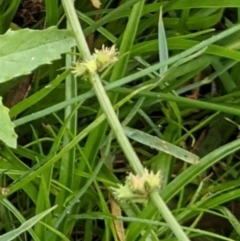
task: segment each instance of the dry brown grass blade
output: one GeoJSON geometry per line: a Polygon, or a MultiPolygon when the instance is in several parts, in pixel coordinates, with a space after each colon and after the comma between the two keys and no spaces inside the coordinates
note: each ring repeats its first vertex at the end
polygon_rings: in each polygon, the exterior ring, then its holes
{"type": "MultiPolygon", "coordinates": [[[[124,241],[126,240],[125,231],[123,226],[123,222],[119,220],[114,220],[113,223],[114,221],[114,226],[118,237],[120,241],[124,241]]],[[[116,203],[112,197],[110,196],[109,198],[111,211],[112,215],[116,216],[120,216],[122,215],[120,206],[116,203]]]]}

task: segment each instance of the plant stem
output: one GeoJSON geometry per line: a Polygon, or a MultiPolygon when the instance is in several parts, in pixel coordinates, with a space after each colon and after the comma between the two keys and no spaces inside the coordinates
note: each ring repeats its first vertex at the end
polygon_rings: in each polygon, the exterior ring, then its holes
{"type": "MultiPolygon", "coordinates": [[[[143,174],[144,169],[134,150],[124,132],[116,114],[108,97],[106,93],[99,77],[97,73],[95,73],[90,76],[90,80],[100,104],[113,131],[124,153],[128,159],[132,167],[136,173],[143,174]]],[[[73,5],[70,1],[62,0],[65,11],[74,33],[76,37],[77,45],[81,54],[82,54],[84,60],[89,59],[91,56],[86,40],[79,22],[73,5]]]]}
{"type": "MultiPolygon", "coordinates": [[[[113,131],[122,149],[128,160],[135,172],[139,174],[143,174],[144,169],[131,144],[126,136],[117,116],[109,99],[106,93],[99,77],[97,73],[94,73],[90,78],[90,80],[100,104],[113,131]]],[[[67,18],[71,25],[76,38],[78,48],[83,57],[83,60],[89,59],[91,55],[80,24],[77,17],[72,1],[66,0],[62,0],[62,2],[67,18]]],[[[159,211],[167,221],[169,226],[178,239],[182,241],[190,241],[162,199],[157,193],[153,193],[151,196],[152,201],[156,206],[159,211]]]]}

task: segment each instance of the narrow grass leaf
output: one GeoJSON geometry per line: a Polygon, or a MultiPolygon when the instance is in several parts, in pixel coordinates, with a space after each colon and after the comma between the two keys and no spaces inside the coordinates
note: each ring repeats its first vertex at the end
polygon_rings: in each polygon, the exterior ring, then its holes
{"type": "Polygon", "coordinates": [[[6,32],[10,26],[13,18],[16,13],[18,8],[21,3],[21,0],[17,0],[13,1],[4,1],[2,2],[7,2],[8,5],[5,9],[3,5],[2,7],[2,3],[0,3],[1,10],[0,11],[0,34],[2,34],[6,32]]]}
{"type": "Polygon", "coordinates": [[[39,222],[42,226],[43,225],[54,233],[61,238],[62,241],[71,241],[60,231],[55,229],[51,226],[41,221],[39,222]]]}
{"type": "Polygon", "coordinates": [[[197,164],[199,160],[199,157],[185,150],[170,143],[153,136],[141,131],[127,127],[124,127],[124,130],[127,136],[132,139],[138,142],[148,146],[152,148],[154,148],[165,153],[169,154],[189,163],[193,164],[197,164]]]}
{"type": "MultiPolygon", "coordinates": [[[[163,21],[162,16],[162,8],[160,8],[159,18],[158,29],[158,39],[159,51],[159,55],[160,61],[167,61],[168,59],[168,51],[166,37],[163,21]]],[[[165,66],[160,69],[160,74],[162,74],[167,71],[168,67],[166,64],[165,66]]]]}
{"type": "MultiPolygon", "coordinates": [[[[16,218],[20,223],[25,223],[26,221],[26,220],[22,215],[22,214],[10,201],[5,198],[6,199],[1,200],[1,204],[5,206],[3,207],[6,207],[9,212],[11,212],[16,218]]],[[[28,231],[31,236],[32,240],[35,241],[41,241],[37,235],[34,231],[33,229],[29,229],[28,231]]]]}
{"type": "Polygon", "coordinates": [[[229,221],[232,225],[235,231],[238,235],[239,239],[240,237],[240,225],[239,221],[235,216],[228,208],[224,207],[220,207],[216,208],[219,210],[223,213],[224,217],[227,217],[229,221]]]}
{"type": "Polygon", "coordinates": [[[168,10],[184,9],[199,8],[216,8],[233,7],[240,7],[240,2],[237,0],[220,0],[222,1],[216,0],[201,0],[200,2],[193,0],[179,0],[172,3],[171,6],[169,6],[168,10]]]}
{"type": "MultiPolygon", "coordinates": [[[[103,213],[92,212],[88,214],[84,214],[72,215],[71,217],[72,219],[83,220],[87,219],[102,220],[108,219],[113,220],[115,219],[125,221],[123,222],[138,223],[147,224],[153,226],[167,227],[168,226],[166,223],[153,220],[149,219],[144,219],[132,217],[115,216],[103,213]]],[[[201,235],[218,238],[218,240],[234,241],[232,239],[221,236],[222,235],[215,234],[211,232],[191,228],[187,227],[183,227],[184,230],[193,232],[197,233],[201,235]]],[[[173,240],[177,240],[175,239],[170,239],[173,240]]]]}
{"type": "Polygon", "coordinates": [[[13,106],[10,110],[10,117],[13,117],[17,115],[33,105],[41,100],[53,91],[58,86],[59,86],[62,81],[66,78],[70,71],[68,70],[66,70],[55,78],[52,82],[49,83],[40,90],[35,93],[29,97],[20,102],[13,106]]]}
{"type": "Polygon", "coordinates": [[[57,207],[55,206],[35,216],[24,223],[18,228],[9,232],[5,234],[0,236],[0,241],[10,241],[16,238],[21,234],[29,229],[42,219],[42,218],[48,214],[57,207]]]}
{"type": "Polygon", "coordinates": [[[113,19],[121,13],[123,13],[125,12],[135,4],[142,0],[129,0],[120,5],[119,7],[114,9],[107,14],[101,18],[94,24],[88,27],[84,30],[85,35],[87,36],[88,35],[102,26],[106,23],[110,22],[111,19],[113,19]]]}

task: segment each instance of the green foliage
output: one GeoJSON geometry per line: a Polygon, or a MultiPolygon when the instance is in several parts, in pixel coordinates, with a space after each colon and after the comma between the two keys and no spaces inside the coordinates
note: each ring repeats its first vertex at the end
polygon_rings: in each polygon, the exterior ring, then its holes
{"type": "Polygon", "coordinates": [[[0,241],[10,241],[18,237],[19,237],[20,234],[28,230],[32,227],[38,222],[45,216],[50,213],[50,212],[56,208],[57,207],[53,207],[37,215],[25,222],[18,228],[11,231],[0,236],[0,241]]]}
{"type": "Polygon", "coordinates": [[[0,111],[1,115],[0,122],[0,140],[10,147],[15,148],[17,147],[17,135],[14,130],[14,125],[11,121],[9,117],[9,109],[3,106],[2,102],[2,98],[0,96],[0,111]]]}
{"type": "Polygon", "coordinates": [[[12,1],[10,0],[2,0],[4,1],[0,1],[0,34],[3,34],[9,29],[13,18],[16,13],[19,6],[21,2],[21,0],[12,1]]]}
{"type": "Polygon", "coordinates": [[[176,157],[177,158],[190,163],[193,164],[197,164],[199,161],[199,157],[181,148],[177,147],[177,146],[153,136],[141,131],[127,127],[124,127],[124,130],[127,136],[132,139],[138,142],[146,145],[150,147],[150,148],[154,148],[158,150],[176,157]]]}
{"type": "Polygon", "coordinates": [[[30,74],[33,70],[41,65],[46,64],[50,64],[54,60],[59,59],[63,53],[65,53],[71,49],[75,44],[74,38],[72,36],[71,32],[64,30],[59,30],[54,27],[43,30],[34,30],[26,29],[15,31],[9,31],[5,34],[0,37],[0,64],[2,68],[0,79],[0,83],[10,80],[15,77],[30,74]]]}
{"type": "Polygon", "coordinates": [[[75,8],[70,15],[66,7],[71,1],[45,1],[44,11],[34,16],[34,21],[18,22],[16,15],[24,1],[0,1],[0,48],[0,86],[4,104],[9,94],[5,90],[16,82],[21,84],[25,77],[31,78],[31,86],[25,93],[25,98],[8,109],[0,104],[0,140],[5,143],[0,149],[0,239],[5,240],[79,240],[90,241],[94,240],[159,241],[191,240],[196,241],[239,240],[239,222],[238,206],[240,194],[239,187],[239,157],[240,141],[238,136],[240,117],[239,103],[240,99],[239,53],[240,7],[239,0],[193,0],[145,1],[141,0],[113,1],[102,0],[101,9],[95,9],[89,0],[74,0],[75,8]],[[141,171],[142,167],[162,175],[160,197],[154,192],[148,193],[152,200],[143,204],[131,202],[113,202],[112,190],[116,190],[118,184],[123,184],[128,173],[141,171]],[[103,44],[108,48],[115,44],[119,53],[117,62],[100,73],[99,79],[94,75],[92,83],[70,73],[75,62],[84,59],[86,63],[94,48],[101,49],[103,44]],[[5,32],[14,24],[21,30],[5,32]],[[108,103],[102,84],[109,98],[108,103]],[[131,142],[124,138],[125,133],[131,142]],[[88,44],[82,34],[82,28],[88,44]],[[124,128],[124,135],[119,120],[124,128]],[[79,49],[72,48],[77,44],[79,49]],[[17,144],[15,131],[18,135],[17,144]],[[78,19],[74,17],[76,11],[78,19]]]}

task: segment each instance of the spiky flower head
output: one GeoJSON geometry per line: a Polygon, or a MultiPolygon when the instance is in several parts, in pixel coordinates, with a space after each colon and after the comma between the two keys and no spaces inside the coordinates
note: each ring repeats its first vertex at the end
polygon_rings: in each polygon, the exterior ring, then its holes
{"type": "Polygon", "coordinates": [[[113,192],[113,196],[118,200],[122,202],[127,201],[127,202],[130,201],[137,203],[141,203],[145,204],[147,200],[145,196],[138,194],[134,193],[129,187],[128,185],[120,185],[122,184],[118,185],[118,188],[111,188],[113,192]]]}
{"type": "Polygon", "coordinates": [[[72,72],[75,76],[79,76],[84,78],[85,80],[90,75],[96,72],[97,70],[97,65],[96,61],[93,56],[91,59],[82,62],[78,62],[74,63],[74,67],[72,68],[72,72]]]}
{"type": "Polygon", "coordinates": [[[76,76],[82,76],[86,73],[87,69],[86,68],[82,62],[75,62],[74,65],[74,67],[72,67],[72,71],[71,72],[76,76]]]}
{"type": "Polygon", "coordinates": [[[144,177],[140,175],[134,175],[133,173],[129,173],[129,174],[126,178],[126,183],[132,191],[132,192],[144,195],[146,194],[144,179],[144,177]]]}
{"type": "Polygon", "coordinates": [[[91,74],[102,71],[110,65],[117,61],[118,60],[117,55],[118,53],[114,45],[110,48],[106,47],[103,45],[101,50],[99,50],[95,49],[95,51],[93,55],[92,55],[90,59],[84,61],[80,61],[76,62],[72,68],[72,73],[76,76],[80,76],[84,78],[88,78],[91,74]]]}
{"type": "Polygon", "coordinates": [[[162,182],[162,176],[160,171],[159,171],[155,174],[154,175],[153,171],[150,171],[146,169],[144,170],[143,179],[144,177],[146,191],[150,193],[161,188],[162,182]]]}
{"type": "Polygon", "coordinates": [[[126,200],[131,198],[133,194],[130,188],[128,187],[130,186],[120,184],[119,183],[118,188],[113,188],[113,187],[111,188],[113,192],[114,197],[118,200],[126,200]]]}
{"type": "Polygon", "coordinates": [[[97,65],[96,60],[93,56],[91,59],[86,61],[82,63],[83,65],[86,69],[88,74],[92,74],[96,72],[97,70],[97,65]]]}
{"type": "Polygon", "coordinates": [[[111,48],[106,47],[103,44],[102,49],[99,50],[95,49],[95,51],[94,55],[96,59],[98,68],[98,71],[102,71],[103,70],[110,65],[118,60],[117,56],[118,54],[117,50],[116,49],[114,44],[111,48]]]}
{"type": "Polygon", "coordinates": [[[162,178],[160,171],[155,174],[151,171],[145,169],[143,173],[141,175],[139,174],[136,175],[130,172],[126,178],[125,185],[121,185],[120,184],[118,188],[112,188],[115,198],[121,201],[130,201],[138,203],[146,203],[148,200],[151,193],[158,190],[161,186],[162,178]]]}

